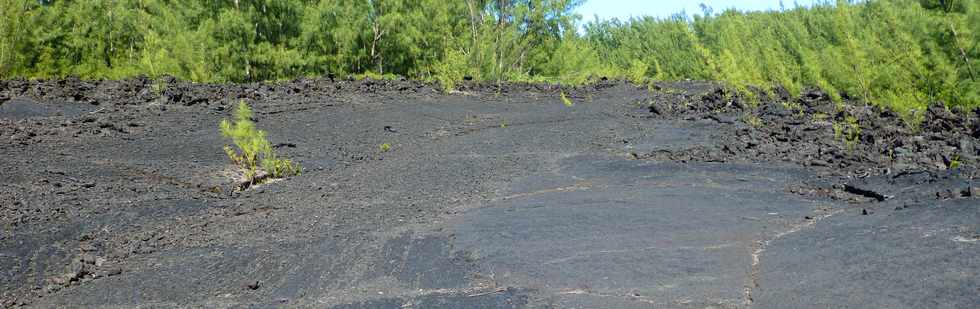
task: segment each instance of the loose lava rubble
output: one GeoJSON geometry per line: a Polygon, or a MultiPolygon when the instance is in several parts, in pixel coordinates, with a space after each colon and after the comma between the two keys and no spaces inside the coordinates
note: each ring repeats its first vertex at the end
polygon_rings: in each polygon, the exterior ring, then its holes
{"type": "MultiPolygon", "coordinates": [[[[692,97],[685,93],[682,99],[664,99],[676,95],[654,92],[639,102],[649,102],[650,117],[657,119],[684,119],[690,121],[711,121],[732,126],[731,130],[719,130],[722,137],[716,145],[700,146],[680,151],[659,150],[655,152],[634,154],[636,158],[688,162],[751,162],[758,163],[784,161],[808,167],[832,180],[833,185],[824,184],[815,188],[790,188],[793,192],[804,194],[822,193],[840,199],[854,198],[843,192],[880,202],[888,196],[847,184],[858,179],[879,176],[898,178],[925,173],[931,178],[946,177],[977,178],[980,153],[980,108],[953,113],[939,102],[925,109],[923,120],[918,128],[911,127],[894,112],[877,106],[858,104],[834,104],[826,93],[816,90],[807,91],[801,98],[793,99],[784,93],[777,98],[764,97],[756,106],[749,106],[741,96],[727,94],[723,88],[715,88],[704,95],[692,97]],[[850,115],[860,127],[856,142],[850,143],[844,137],[834,133],[834,123],[845,123],[850,115]],[[758,119],[760,123],[750,124],[751,117],[758,119]]],[[[936,193],[937,199],[980,197],[977,187],[948,188],[936,193]]]]}

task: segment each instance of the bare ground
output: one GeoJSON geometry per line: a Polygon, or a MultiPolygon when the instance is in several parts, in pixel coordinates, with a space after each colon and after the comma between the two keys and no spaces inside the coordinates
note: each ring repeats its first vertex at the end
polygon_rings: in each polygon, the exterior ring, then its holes
{"type": "Polygon", "coordinates": [[[408,81],[300,80],[275,84],[207,85],[141,80],[91,82],[68,79],[57,81],[0,81],[0,299],[2,307],[117,307],[564,308],[768,308],[805,307],[974,308],[980,303],[980,182],[976,181],[980,139],[980,111],[949,111],[937,105],[920,112],[925,120],[919,128],[908,128],[894,113],[852,103],[839,108],[816,90],[796,100],[777,95],[754,106],[708,82],[663,83],[649,88],[613,82],[566,90],[575,105],[562,105],[557,87],[545,85],[466,85],[459,94],[443,95],[424,84],[408,81]],[[217,125],[242,98],[254,106],[257,120],[279,152],[305,166],[304,174],[237,193],[217,125]],[[848,124],[860,129],[849,135],[848,124]]]}

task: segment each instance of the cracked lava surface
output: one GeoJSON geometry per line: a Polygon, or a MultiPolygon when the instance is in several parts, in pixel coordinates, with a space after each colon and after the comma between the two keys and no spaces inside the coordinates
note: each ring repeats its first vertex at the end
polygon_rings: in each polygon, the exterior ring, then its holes
{"type": "Polygon", "coordinates": [[[151,91],[151,81],[0,81],[0,167],[0,304],[4,307],[115,307],[528,308],[975,308],[980,302],[980,184],[976,167],[980,148],[978,111],[951,112],[931,107],[918,131],[906,129],[895,114],[858,104],[839,110],[822,93],[812,91],[797,99],[775,97],[753,106],[727,95],[713,83],[689,82],[659,84],[650,89],[613,81],[565,91],[576,104],[562,105],[557,87],[544,85],[466,85],[460,93],[445,95],[424,84],[408,81],[300,80],[276,84],[198,85],[169,81],[161,91],[151,91]],[[280,154],[305,166],[301,175],[235,193],[217,124],[241,98],[253,105],[257,126],[267,131],[280,154]],[[849,115],[863,125],[859,141],[846,142],[834,135],[834,124],[849,115]],[[746,116],[758,118],[764,126],[748,125],[746,116]]]}

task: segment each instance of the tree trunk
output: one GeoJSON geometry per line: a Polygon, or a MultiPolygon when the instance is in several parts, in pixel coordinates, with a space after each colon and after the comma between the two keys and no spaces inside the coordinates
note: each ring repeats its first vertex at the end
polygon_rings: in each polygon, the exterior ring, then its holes
{"type": "Polygon", "coordinates": [[[976,81],[975,73],[972,66],[968,55],[962,46],[960,46],[958,38],[958,34],[952,23],[950,23],[949,26],[953,36],[953,41],[955,46],[959,51],[963,61],[967,69],[970,76],[971,81],[976,81]]]}
{"type": "Polygon", "coordinates": [[[378,73],[383,75],[383,56],[380,48],[381,41],[385,33],[380,22],[380,18],[384,15],[383,6],[379,0],[370,0],[368,1],[373,13],[370,17],[372,24],[372,30],[373,34],[370,52],[371,60],[375,62],[377,66],[378,73]]]}
{"type": "Polygon", "coordinates": [[[379,73],[383,75],[383,56],[380,52],[379,47],[380,42],[384,34],[384,30],[382,30],[379,23],[376,19],[373,25],[373,32],[374,34],[371,47],[371,57],[376,60],[378,68],[379,73]]]}

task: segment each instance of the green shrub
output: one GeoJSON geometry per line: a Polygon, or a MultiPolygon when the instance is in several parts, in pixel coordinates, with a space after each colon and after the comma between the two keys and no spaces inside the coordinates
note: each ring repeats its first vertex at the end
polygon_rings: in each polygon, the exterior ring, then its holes
{"type": "Polygon", "coordinates": [[[223,136],[231,139],[235,147],[227,145],[223,147],[230,160],[242,168],[245,183],[251,185],[269,178],[280,178],[292,175],[298,175],[301,171],[300,166],[287,159],[278,158],[266,136],[265,132],[256,128],[252,119],[252,109],[242,100],[238,105],[233,120],[222,120],[220,124],[220,131],[223,136]]]}
{"type": "Polygon", "coordinates": [[[647,78],[647,74],[649,67],[646,63],[638,59],[631,60],[630,66],[626,73],[626,78],[636,84],[644,84],[647,78]]]}
{"type": "Polygon", "coordinates": [[[446,52],[444,59],[435,65],[434,72],[434,79],[439,82],[444,92],[448,93],[455,90],[457,82],[462,81],[469,72],[466,56],[462,51],[455,49],[451,49],[446,52]]]}

